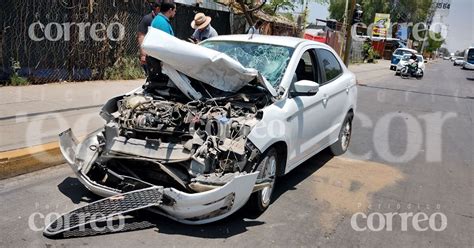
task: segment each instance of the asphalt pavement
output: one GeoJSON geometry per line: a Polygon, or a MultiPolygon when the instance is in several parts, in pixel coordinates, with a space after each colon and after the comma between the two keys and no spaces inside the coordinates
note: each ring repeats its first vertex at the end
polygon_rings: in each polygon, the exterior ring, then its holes
{"type": "Polygon", "coordinates": [[[244,247],[457,247],[473,247],[474,215],[473,156],[474,138],[474,71],[464,71],[446,61],[437,61],[427,65],[425,76],[422,80],[399,78],[381,64],[377,65],[377,70],[363,72],[363,77],[359,77],[358,109],[354,121],[354,130],[349,152],[341,157],[332,157],[325,151],[315,156],[279,180],[276,190],[277,197],[268,210],[259,216],[253,216],[245,209],[219,222],[201,226],[187,226],[147,212],[136,214],[137,229],[133,231],[103,235],[54,240],[43,237],[41,230],[52,213],[63,213],[97,199],[81,185],[67,166],[63,165],[0,181],[0,230],[0,247],[122,247],[145,246],[176,247],[219,247],[223,246],[244,247]],[[415,214],[421,222],[413,221],[415,214]]]}

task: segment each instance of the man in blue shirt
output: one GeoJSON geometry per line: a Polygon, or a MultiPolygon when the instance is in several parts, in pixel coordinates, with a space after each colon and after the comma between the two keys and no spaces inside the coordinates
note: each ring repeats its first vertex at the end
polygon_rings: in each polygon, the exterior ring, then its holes
{"type": "Polygon", "coordinates": [[[167,33],[174,36],[174,32],[170,23],[170,20],[175,17],[176,11],[176,5],[173,3],[167,2],[163,2],[161,5],[160,13],[153,19],[151,26],[154,28],[158,29],[167,33]]]}
{"type": "MultiPolygon", "coordinates": [[[[160,13],[156,15],[151,24],[151,27],[158,29],[167,33],[174,36],[174,32],[170,23],[170,20],[175,16],[176,12],[176,5],[173,3],[164,1],[166,2],[161,2],[160,13]]],[[[168,77],[162,73],[162,66],[161,61],[150,56],[148,61],[147,59],[149,73],[148,75],[148,79],[154,86],[165,85],[168,81],[168,77]]],[[[159,40],[155,42],[160,42],[159,40]]]]}

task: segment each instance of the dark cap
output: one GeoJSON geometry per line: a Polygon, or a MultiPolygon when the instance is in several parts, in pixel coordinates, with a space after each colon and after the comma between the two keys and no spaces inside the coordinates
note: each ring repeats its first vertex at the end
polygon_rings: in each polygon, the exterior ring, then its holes
{"type": "Polygon", "coordinates": [[[161,6],[162,0],[148,0],[148,2],[150,5],[151,6],[154,8],[159,7],[161,6]]]}

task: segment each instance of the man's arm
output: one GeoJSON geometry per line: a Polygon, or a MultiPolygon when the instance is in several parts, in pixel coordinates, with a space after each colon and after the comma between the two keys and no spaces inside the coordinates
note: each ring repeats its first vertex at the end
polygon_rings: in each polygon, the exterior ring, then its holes
{"type": "Polygon", "coordinates": [[[139,47],[140,55],[139,54],[140,64],[144,65],[145,63],[146,65],[146,54],[142,48],[141,47],[142,44],[146,33],[148,31],[148,27],[149,25],[147,22],[146,17],[143,17],[138,26],[137,38],[139,47]]]}
{"type": "Polygon", "coordinates": [[[140,54],[139,56],[140,60],[140,64],[144,65],[145,63],[146,65],[146,54],[142,47],[141,46],[143,42],[145,35],[144,33],[138,31],[137,36],[139,46],[140,54]]]}

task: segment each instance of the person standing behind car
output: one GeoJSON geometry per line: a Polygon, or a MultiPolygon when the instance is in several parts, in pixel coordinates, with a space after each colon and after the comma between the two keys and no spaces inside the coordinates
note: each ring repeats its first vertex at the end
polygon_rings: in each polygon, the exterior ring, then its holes
{"type": "Polygon", "coordinates": [[[194,19],[191,23],[191,27],[195,30],[192,36],[191,37],[193,41],[195,43],[206,40],[206,39],[214,37],[218,35],[217,31],[212,27],[210,23],[212,19],[211,17],[207,16],[203,13],[197,13],[194,18],[194,19]]]}
{"type": "Polygon", "coordinates": [[[140,52],[139,59],[140,59],[140,63],[145,71],[146,74],[148,74],[147,63],[147,56],[145,52],[141,47],[144,38],[148,31],[149,25],[150,27],[153,20],[160,11],[161,0],[155,0],[149,5],[151,5],[152,11],[148,14],[142,17],[142,18],[138,26],[137,38],[140,52]]]}
{"type": "Polygon", "coordinates": [[[168,2],[163,2],[161,5],[160,12],[153,20],[151,26],[154,28],[158,29],[167,33],[173,36],[174,36],[174,32],[171,25],[170,20],[173,19],[176,13],[176,6],[174,3],[168,2]]]}
{"type": "MultiPolygon", "coordinates": [[[[155,28],[174,36],[174,32],[171,25],[170,20],[175,17],[176,11],[176,5],[171,2],[162,1],[160,8],[160,12],[156,15],[151,24],[151,28],[155,28]]],[[[159,82],[164,83],[168,81],[168,77],[162,73],[162,65],[161,61],[148,55],[147,60],[148,68],[149,72],[148,77],[148,81],[155,82],[159,82]]],[[[160,42],[159,40],[155,42],[160,42]]]]}

